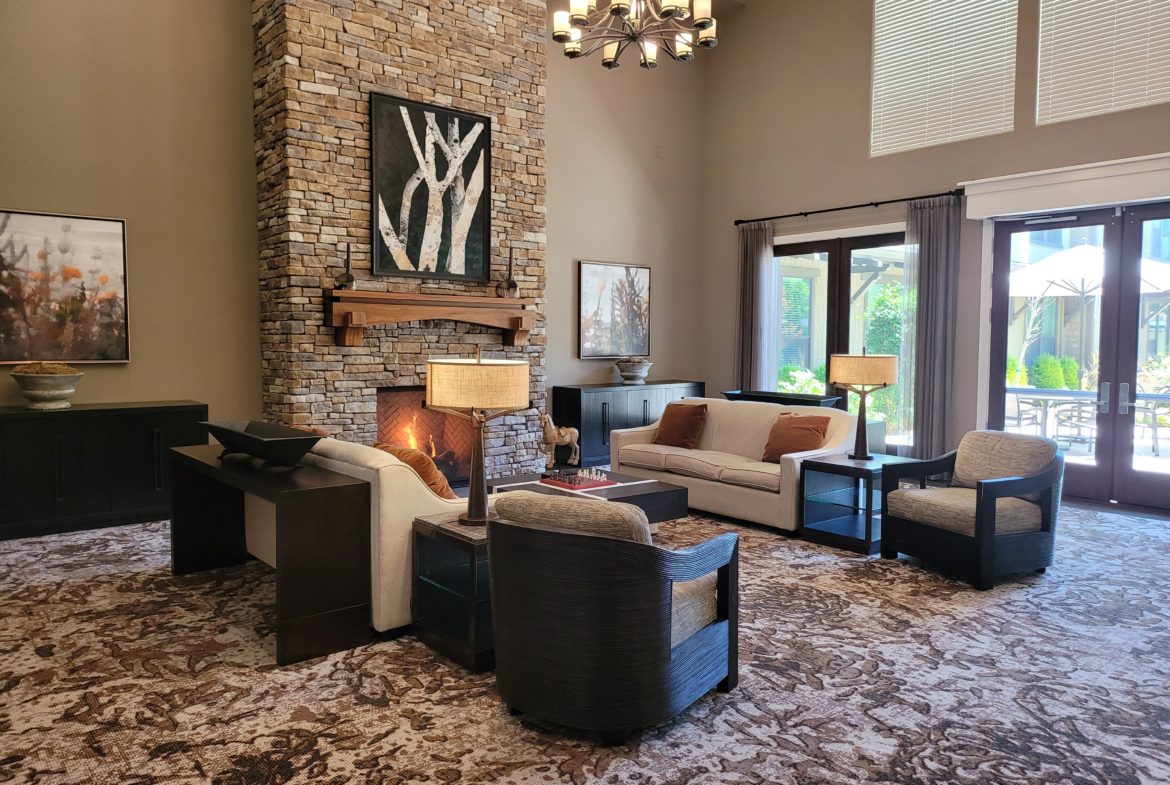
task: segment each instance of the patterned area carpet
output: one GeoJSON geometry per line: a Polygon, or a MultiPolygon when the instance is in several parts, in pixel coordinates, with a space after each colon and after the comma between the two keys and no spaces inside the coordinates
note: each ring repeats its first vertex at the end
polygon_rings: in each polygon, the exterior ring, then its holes
{"type": "Polygon", "coordinates": [[[274,590],[272,573],[259,563],[181,578],[169,576],[167,527],[160,523],[0,543],[0,783],[382,783],[899,783],[1123,785],[1170,782],[1170,522],[1065,508],[1057,566],[1044,575],[1027,575],[985,594],[909,564],[856,557],[761,530],[695,517],[662,526],[661,539],[677,547],[728,529],[742,534],[741,686],[730,695],[711,693],[675,722],[643,732],[624,747],[602,748],[589,737],[552,732],[510,717],[494,694],[492,675],[470,676],[408,636],[282,669],[273,665],[274,641],[267,613],[274,590]]]}

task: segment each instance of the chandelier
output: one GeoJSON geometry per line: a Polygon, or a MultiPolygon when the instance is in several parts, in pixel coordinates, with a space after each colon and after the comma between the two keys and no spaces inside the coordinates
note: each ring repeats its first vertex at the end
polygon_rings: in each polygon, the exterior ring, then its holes
{"type": "Polygon", "coordinates": [[[602,49],[602,65],[608,69],[618,68],[623,52],[631,46],[638,48],[641,66],[648,69],[656,68],[660,52],[679,62],[689,62],[694,59],[695,47],[712,48],[717,45],[716,22],[711,13],[712,0],[590,0],[570,0],[570,11],[555,11],[553,40],[564,45],[564,55],[571,59],[587,56],[602,49]]]}

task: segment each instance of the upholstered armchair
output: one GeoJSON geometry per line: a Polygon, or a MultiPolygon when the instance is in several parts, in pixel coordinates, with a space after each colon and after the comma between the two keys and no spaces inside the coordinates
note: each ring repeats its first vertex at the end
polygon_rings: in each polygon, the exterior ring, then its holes
{"type": "Polygon", "coordinates": [[[728,692],[737,684],[738,537],[724,533],[692,548],[674,551],[652,545],[644,512],[630,505],[517,492],[497,496],[495,510],[503,519],[489,522],[492,610],[497,688],[511,712],[572,728],[599,732],[606,744],[622,742],[631,731],[670,720],[713,688],[728,692]]]}
{"type": "Polygon", "coordinates": [[[1044,437],[995,431],[972,431],[963,438],[958,449],[937,459],[885,467],[883,472],[881,557],[895,559],[900,552],[935,565],[967,575],[979,590],[991,589],[996,577],[1033,570],[1043,572],[1052,561],[1065,459],[1053,441],[1044,437]],[[949,487],[927,487],[927,478],[950,473],[949,487]],[[901,488],[903,481],[913,479],[919,488],[901,488]]]}

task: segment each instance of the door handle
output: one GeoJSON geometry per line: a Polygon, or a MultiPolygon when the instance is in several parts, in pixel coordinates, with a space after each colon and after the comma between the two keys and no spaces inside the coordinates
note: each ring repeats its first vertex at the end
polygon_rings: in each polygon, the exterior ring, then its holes
{"type": "Polygon", "coordinates": [[[1110,382],[1100,382],[1097,402],[1098,414],[1110,414],[1110,382]]]}
{"type": "Polygon", "coordinates": [[[1123,415],[1129,414],[1132,407],[1129,397],[1130,385],[1127,383],[1119,383],[1118,414],[1123,415]]]}
{"type": "Polygon", "coordinates": [[[57,502],[64,501],[65,493],[64,461],[63,436],[59,434],[54,436],[54,468],[55,498],[57,502]]]}
{"type": "Polygon", "coordinates": [[[602,402],[601,406],[602,416],[602,441],[603,445],[609,445],[609,406],[608,402],[602,402]]]}
{"type": "Polygon", "coordinates": [[[649,403],[648,399],[644,399],[643,404],[642,425],[645,426],[649,424],[649,403]]]}
{"type": "Polygon", "coordinates": [[[154,462],[154,487],[157,492],[163,490],[163,435],[161,429],[154,427],[153,432],[154,462]]]}

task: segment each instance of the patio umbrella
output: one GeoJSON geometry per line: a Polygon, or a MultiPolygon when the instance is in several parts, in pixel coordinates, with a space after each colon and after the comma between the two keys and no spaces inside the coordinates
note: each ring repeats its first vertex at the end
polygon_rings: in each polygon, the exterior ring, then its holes
{"type": "MultiPolygon", "coordinates": [[[[1010,276],[1010,297],[1056,297],[1077,296],[1082,298],[1098,294],[1101,289],[1104,271],[1104,249],[1098,246],[1083,244],[1058,251],[1035,263],[1024,266],[1012,272],[1010,276]]],[[[1142,262],[1141,294],[1151,294],[1170,291],[1170,264],[1161,261],[1145,258],[1142,262]]]]}

